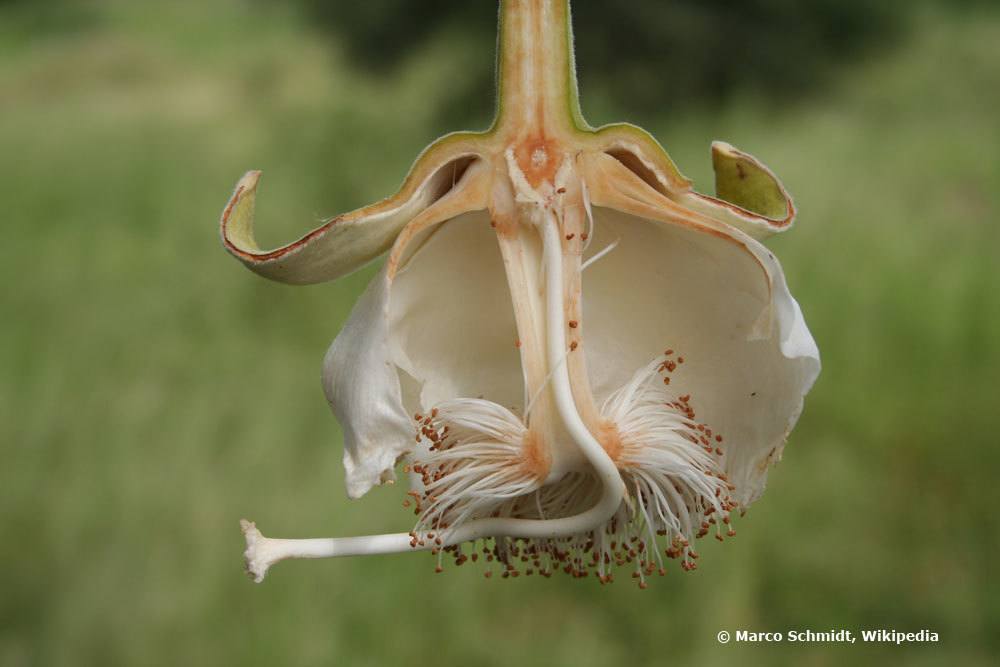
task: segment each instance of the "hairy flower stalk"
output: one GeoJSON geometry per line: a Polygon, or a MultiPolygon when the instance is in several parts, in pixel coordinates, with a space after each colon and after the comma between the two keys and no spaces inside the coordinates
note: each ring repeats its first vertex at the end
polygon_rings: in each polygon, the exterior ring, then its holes
{"type": "Polygon", "coordinates": [[[257,171],[243,176],[221,219],[224,246],[253,271],[271,279],[300,284],[336,279],[388,251],[387,259],[324,360],[324,390],[344,430],[347,494],[355,498],[394,478],[397,465],[409,474],[415,523],[409,532],[348,538],[271,539],[243,520],[248,571],[258,582],[278,560],[430,550],[438,560],[484,561],[486,577],[565,573],[611,581],[615,567],[627,566],[643,588],[649,575],[666,572],[664,557],[679,559],[683,570],[695,569],[694,540],[712,533],[719,540],[735,535],[730,516],[756,500],[819,371],[818,353],[775,257],[758,241],[792,224],[792,201],[772,173],[752,157],[724,143],[713,144],[717,197],[697,194],[650,135],[628,124],[591,128],[579,112],[567,0],[502,0],[497,119],[487,132],[450,134],[425,149],[395,197],[331,220],[297,241],[269,252],[258,249],[252,227],[257,171]]]}

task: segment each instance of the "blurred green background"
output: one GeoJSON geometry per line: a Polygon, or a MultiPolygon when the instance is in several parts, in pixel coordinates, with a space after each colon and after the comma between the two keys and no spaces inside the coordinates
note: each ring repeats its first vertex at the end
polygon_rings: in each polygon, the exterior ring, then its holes
{"type": "Polygon", "coordinates": [[[722,138],[758,156],[783,177],[802,211],[796,229],[773,242],[822,352],[825,368],[765,496],[746,516],[734,541],[706,543],[697,574],[672,573],[643,592],[625,581],[606,588],[565,578],[488,581],[469,566],[434,576],[431,556],[411,555],[280,564],[260,587],[242,574],[239,517],[256,519],[266,534],[347,535],[409,528],[399,484],[350,503],[343,493],[339,433],[319,388],[320,360],[374,268],[329,285],[291,289],[256,278],[222,252],[216,219],[237,178],[250,167],[265,170],[258,211],[263,242],[286,241],[326,217],[392,193],[420,148],[446,130],[489,123],[494,4],[456,14],[455,3],[355,3],[212,1],[0,2],[0,199],[5,237],[0,247],[0,665],[726,664],[995,664],[1000,648],[997,497],[1000,280],[996,257],[1000,231],[1000,15],[986,3],[902,3],[875,11],[869,3],[709,3],[677,2],[672,14],[650,0],[626,11],[596,0],[577,12],[583,106],[592,124],[628,119],[651,129],[700,189],[712,191],[708,142],[722,138]],[[931,629],[941,642],[909,645],[718,645],[719,629],[779,630],[931,629]]]}

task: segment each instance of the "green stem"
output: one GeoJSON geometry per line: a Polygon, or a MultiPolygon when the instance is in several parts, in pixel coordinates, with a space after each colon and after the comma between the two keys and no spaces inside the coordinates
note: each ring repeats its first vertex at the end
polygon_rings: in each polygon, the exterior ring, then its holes
{"type": "Polygon", "coordinates": [[[493,129],[518,136],[531,135],[547,135],[554,131],[588,128],[580,112],[573,51],[573,41],[569,0],[501,0],[498,52],[498,107],[493,129]]]}

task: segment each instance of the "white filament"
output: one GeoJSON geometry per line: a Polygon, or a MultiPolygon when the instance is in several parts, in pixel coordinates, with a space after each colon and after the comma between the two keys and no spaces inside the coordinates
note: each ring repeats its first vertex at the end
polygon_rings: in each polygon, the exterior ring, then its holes
{"type": "Polygon", "coordinates": [[[617,247],[621,240],[622,239],[618,238],[600,251],[596,253],[581,265],[581,272],[589,266],[609,253],[617,247]]]}

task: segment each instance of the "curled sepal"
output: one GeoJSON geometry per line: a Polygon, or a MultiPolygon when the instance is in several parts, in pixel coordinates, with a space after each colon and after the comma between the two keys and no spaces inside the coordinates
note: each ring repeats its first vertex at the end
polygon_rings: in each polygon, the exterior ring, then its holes
{"type": "Polygon", "coordinates": [[[379,256],[389,248],[405,225],[456,186],[474,159],[473,155],[442,151],[428,151],[415,166],[403,187],[395,196],[369,206],[332,218],[295,241],[271,250],[262,250],[257,243],[254,232],[254,213],[256,192],[261,172],[249,171],[241,178],[222,214],[220,226],[224,247],[252,271],[275,281],[293,284],[310,284],[332,280],[355,270],[379,256]]]}
{"type": "Polygon", "coordinates": [[[683,203],[695,210],[713,217],[734,227],[756,239],[761,240],[789,228],[794,220],[796,213],[792,198],[772,171],[750,154],[740,151],[728,143],[717,141],[712,143],[712,158],[715,175],[716,196],[712,197],[691,191],[682,197],[683,203]]]}

